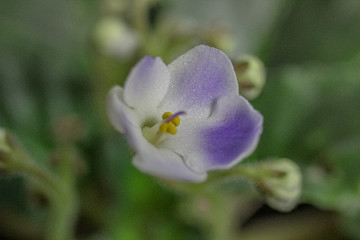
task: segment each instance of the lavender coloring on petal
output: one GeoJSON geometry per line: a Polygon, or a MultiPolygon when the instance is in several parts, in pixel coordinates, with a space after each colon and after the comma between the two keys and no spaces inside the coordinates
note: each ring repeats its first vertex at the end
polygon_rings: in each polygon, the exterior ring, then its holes
{"type": "Polygon", "coordinates": [[[257,139],[262,130],[262,120],[249,112],[250,111],[240,111],[237,112],[229,118],[225,119],[216,126],[206,129],[202,133],[203,144],[201,144],[205,151],[206,151],[209,163],[214,167],[228,166],[251,147],[257,139]]]}
{"type": "Polygon", "coordinates": [[[177,59],[168,66],[170,71],[171,78],[170,81],[169,90],[163,102],[165,109],[167,105],[176,105],[177,109],[184,109],[190,112],[193,110],[197,112],[202,111],[209,113],[212,101],[216,99],[228,94],[237,94],[238,88],[235,74],[231,62],[225,54],[217,49],[205,46],[198,46],[177,59]]]}

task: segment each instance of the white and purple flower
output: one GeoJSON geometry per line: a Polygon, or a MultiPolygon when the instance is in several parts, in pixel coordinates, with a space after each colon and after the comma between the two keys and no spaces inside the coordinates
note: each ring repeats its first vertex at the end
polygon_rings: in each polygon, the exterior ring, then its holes
{"type": "Polygon", "coordinates": [[[233,166],[253,152],[258,142],[262,129],[262,116],[242,97],[238,93],[238,85],[232,64],[226,55],[217,49],[206,46],[200,45],[187,52],[167,66],[163,62],[160,58],[145,57],[134,67],[126,80],[124,88],[116,86],[109,92],[107,107],[110,120],[112,124],[119,132],[123,133],[134,151],[133,163],[140,171],[162,178],[182,181],[197,182],[204,181],[207,177],[207,171],[217,169],[226,169],[233,166]]]}

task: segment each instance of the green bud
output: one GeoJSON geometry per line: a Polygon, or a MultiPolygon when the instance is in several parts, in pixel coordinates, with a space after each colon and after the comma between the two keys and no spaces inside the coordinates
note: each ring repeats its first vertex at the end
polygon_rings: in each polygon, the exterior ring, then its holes
{"type": "Polygon", "coordinates": [[[265,84],[266,78],[265,68],[261,60],[254,56],[244,56],[240,59],[234,64],[234,68],[237,78],[239,85],[239,93],[246,98],[250,100],[255,99],[261,92],[265,84]]]}
{"type": "Polygon", "coordinates": [[[258,188],[263,194],[268,205],[280,211],[289,211],[293,209],[297,204],[299,200],[301,191],[302,183],[302,176],[299,167],[292,161],[288,159],[272,159],[270,160],[266,160],[262,162],[258,165],[259,171],[263,173],[258,176],[256,180],[258,184],[258,188]]]}

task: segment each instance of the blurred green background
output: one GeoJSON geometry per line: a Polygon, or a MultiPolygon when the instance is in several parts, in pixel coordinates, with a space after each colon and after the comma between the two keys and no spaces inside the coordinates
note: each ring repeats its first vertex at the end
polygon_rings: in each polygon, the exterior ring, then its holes
{"type": "MultiPolygon", "coordinates": [[[[143,239],[209,239],[199,228],[203,213],[196,211],[200,199],[185,197],[175,191],[170,191],[155,179],[140,172],[131,165],[131,153],[121,135],[114,131],[108,122],[105,109],[107,92],[114,85],[123,83],[132,66],[144,55],[160,56],[167,64],[199,43],[217,47],[227,53],[233,61],[245,54],[255,55],[263,60],[267,70],[267,82],[261,95],[251,103],[264,115],[264,131],[257,150],[246,162],[257,161],[270,157],[286,157],[298,163],[303,173],[303,190],[300,207],[289,213],[279,213],[264,205],[261,198],[246,181],[238,183],[239,189],[232,200],[237,207],[239,239],[282,239],[286,240],[317,239],[360,239],[360,10],[360,2],[356,0],[287,0],[217,0],[123,0],[0,0],[0,126],[13,133],[33,158],[45,166],[56,167],[56,156],[59,138],[72,138],[78,155],[78,177],[77,186],[81,210],[76,225],[77,239],[118,239],[122,240],[143,239]]],[[[30,189],[26,176],[0,172],[0,239],[42,239],[46,221],[46,202],[30,189]]]]}

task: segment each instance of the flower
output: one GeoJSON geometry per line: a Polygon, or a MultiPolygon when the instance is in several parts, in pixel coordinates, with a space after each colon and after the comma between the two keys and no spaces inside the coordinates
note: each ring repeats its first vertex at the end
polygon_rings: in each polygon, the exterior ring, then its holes
{"type": "Polygon", "coordinates": [[[144,57],[132,70],[126,80],[124,88],[117,86],[113,87],[108,96],[107,108],[110,121],[115,128],[124,135],[135,152],[132,163],[141,171],[157,177],[180,181],[199,182],[204,181],[207,177],[207,171],[217,169],[228,169],[252,153],[257,145],[262,129],[262,116],[242,97],[238,93],[238,85],[232,64],[226,55],[221,51],[211,47],[201,45],[194,48],[178,58],[167,66],[163,62],[159,57],[153,58],[149,56],[144,57]]]}

